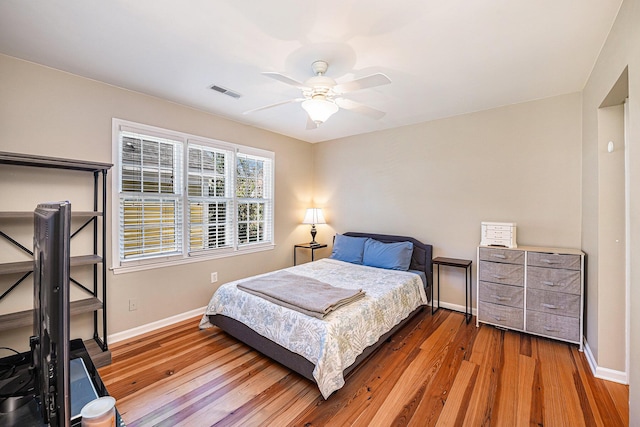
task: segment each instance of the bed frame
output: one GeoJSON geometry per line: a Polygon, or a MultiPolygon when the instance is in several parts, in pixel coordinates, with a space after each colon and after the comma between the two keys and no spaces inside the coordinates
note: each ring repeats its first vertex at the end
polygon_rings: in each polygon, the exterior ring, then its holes
{"type": "MultiPolygon", "coordinates": [[[[314,382],[313,371],[315,366],[305,358],[258,334],[248,327],[234,319],[223,315],[210,315],[209,319],[212,324],[217,326],[232,336],[274,360],[314,382]]],[[[432,245],[424,244],[413,238],[400,236],[352,232],[348,232],[343,235],[355,237],[367,237],[386,243],[410,241],[414,247],[410,266],[410,270],[418,270],[425,273],[427,280],[425,291],[429,299],[431,287],[433,284],[432,245]]],[[[342,372],[345,377],[395,333],[407,323],[425,307],[421,306],[414,311],[409,316],[380,338],[378,342],[366,348],[356,359],[353,363],[342,372]]]]}

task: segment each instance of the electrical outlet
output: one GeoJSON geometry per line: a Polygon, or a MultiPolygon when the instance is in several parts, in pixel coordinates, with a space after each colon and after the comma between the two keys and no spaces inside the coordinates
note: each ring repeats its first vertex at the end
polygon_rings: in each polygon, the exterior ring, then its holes
{"type": "Polygon", "coordinates": [[[129,311],[136,311],[138,307],[137,299],[130,299],[129,302],[129,311]]]}
{"type": "Polygon", "coordinates": [[[212,272],[211,275],[211,283],[213,283],[217,282],[218,278],[217,276],[217,272],[212,272]]]}

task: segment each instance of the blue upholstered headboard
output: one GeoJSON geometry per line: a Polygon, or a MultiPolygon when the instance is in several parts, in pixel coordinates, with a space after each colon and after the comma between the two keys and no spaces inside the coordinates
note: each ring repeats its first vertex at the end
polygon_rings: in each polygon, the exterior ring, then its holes
{"type": "Polygon", "coordinates": [[[433,284],[433,271],[432,256],[433,250],[432,245],[425,244],[412,237],[390,235],[355,232],[347,232],[343,235],[354,237],[366,237],[374,239],[384,243],[400,242],[409,241],[413,243],[413,252],[410,267],[411,270],[416,270],[423,271],[427,278],[427,290],[428,292],[433,284]]]}

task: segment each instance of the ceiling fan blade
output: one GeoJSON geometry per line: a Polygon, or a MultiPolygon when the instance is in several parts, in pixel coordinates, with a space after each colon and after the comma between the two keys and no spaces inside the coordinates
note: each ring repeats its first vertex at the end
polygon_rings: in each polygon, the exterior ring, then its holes
{"type": "Polygon", "coordinates": [[[381,111],[365,105],[351,100],[343,98],[339,98],[335,100],[339,107],[362,114],[377,120],[385,116],[385,112],[381,111]]]}
{"type": "Polygon", "coordinates": [[[363,89],[368,88],[384,85],[391,83],[391,81],[385,74],[377,73],[367,76],[348,82],[337,85],[333,88],[335,92],[340,93],[345,93],[363,89]]]}
{"type": "Polygon", "coordinates": [[[295,87],[303,90],[309,88],[302,83],[298,81],[280,73],[276,72],[262,72],[263,75],[267,76],[284,83],[295,87]]]}
{"type": "Polygon", "coordinates": [[[318,128],[318,124],[313,121],[308,115],[307,118],[306,130],[312,130],[318,128]]]}
{"type": "Polygon", "coordinates": [[[291,103],[298,102],[299,102],[305,99],[303,98],[298,98],[294,99],[291,99],[264,106],[246,111],[241,114],[250,114],[259,111],[291,103]]]}

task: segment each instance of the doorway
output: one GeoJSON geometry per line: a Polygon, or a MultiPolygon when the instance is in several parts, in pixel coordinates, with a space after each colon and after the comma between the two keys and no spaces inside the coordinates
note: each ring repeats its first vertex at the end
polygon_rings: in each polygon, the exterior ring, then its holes
{"type": "Polygon", "coordinates": [[[598,111],[598,249],[597,257],[598,303],[598,323],[597,366],[603,378],[628,384],[630,356],[630,230],[629,183],[628,163],[629,141],[627,128],[628,118],[628,73],[626,68],[601,105],[598,111]]]}

